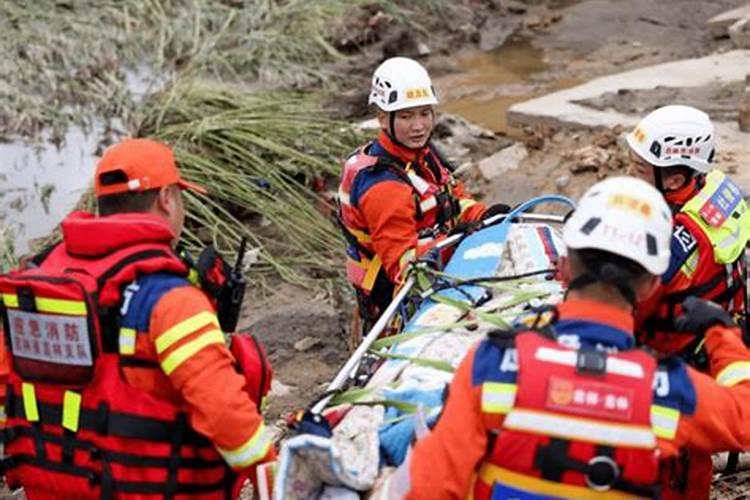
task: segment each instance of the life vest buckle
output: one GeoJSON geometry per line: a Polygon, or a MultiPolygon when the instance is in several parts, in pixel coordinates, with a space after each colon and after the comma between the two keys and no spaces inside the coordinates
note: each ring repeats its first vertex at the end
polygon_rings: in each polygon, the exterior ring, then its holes
{"type": "Polygon", "coordinates": [[[586,484],[592,489],[598,491],[606,491],[610,490],[620,475],[620,468],[611,457],[600,455],[589,460],[588,465],[588,470],[585,476],[586,484]]]}
{"type": "Polygon", "coordinates": [[[579,350],[577,354],[576,367],[576,371],[580,373],[595,375],[602,375],[606,373],[607,361],[607,353],[603,351],[591,350],[579,350]]]}

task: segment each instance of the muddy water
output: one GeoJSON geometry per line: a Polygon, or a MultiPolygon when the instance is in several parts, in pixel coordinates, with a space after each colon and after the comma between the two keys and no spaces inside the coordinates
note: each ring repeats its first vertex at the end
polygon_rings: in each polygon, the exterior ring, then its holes
{"type": "MultiPolygon", "coordinates": [[[[20,255],[28,251],[30,240],[48,235],[65,215],[74,207],[89,187],[93,170],[97,159],[95,155],[105,130],[104,122],[95,118],[93,126],[86,132],[77,127],[70,127],[59,147],[52,144],[43,137],[33,143],[20,140],[0,145],[0,245],[4,245],[3,232],[10,230],[15,246],[15,254],[20,255]]],[[[166,74],[157,74],[149,67],[143,65],[133,69],[124,70],[125,83],[133,99],[137,102],[147,95],[164,87],[170,76],[166,74]]],[[[112,120],[111,126],[122,130],[122,125],[116,120],[112,120]]]]}
{"type": "Polygon", "coordinates": [[[75,205],[88,186],[95,159],[93,155],[99,140],[100,128],[86,134],[79,128],[69,128],[60,148],[46,141],[36,144],[19,141],[7,144],[0,144],[0,226],[10,229],[15,236],[16,254],[27,252],[29,240],[47,235],[55,226],[75,205]]]}
{"type": "Polygon", "coordinates": [[[551,92],[576,85],[581,82],[574,80],[557,79],[546,73],[547,65],[544,59],[544,50],[533,46],[528,39],[513,39],[499,49],[488,52],[472,51],[459,55],[457,63],[459,71],[437,79],[436,86],[445,104],[440,107],[444,111],[457,114],[488,129],[513,136],[520,132],[508,126],[506,112],[512,104],[527,100],[551,92]]]}

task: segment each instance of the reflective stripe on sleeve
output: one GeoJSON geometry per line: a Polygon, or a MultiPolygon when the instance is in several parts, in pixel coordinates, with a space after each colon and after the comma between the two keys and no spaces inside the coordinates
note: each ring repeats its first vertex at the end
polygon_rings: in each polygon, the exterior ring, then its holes
{"type": "Polygon", "coordinates": [[[651,417],[652,429],[655,435],[663,439],[673,439],[676,434],[680,416],[680,412],[675,409],[658,405],[651,405],[651,417]]]}
{"type": "Polygon", "coordinates": [[[489,382],[484,382],[482,386],[481,401],[482,411],[486,413],[495,414],[506,414],[512,409],[514,404],[518,385],[509,383],[489,382]]]}
{"type": "Polygon", "coordinates": [[[184,362],[206,346],[213,344],[223,344],[224,340],[223,333],[219,330],[212,330],[202,334],[193,340],[184,344],[169,354],[161,363],[162,368],[165,374],[169,375],[184,362]]]}
{"type": "Polygon", "coordinates": [[[750,379],[750,362],[744,361],[739,361],[728,364],[717,376],[716,379],[717,383],[723,386],[732,386],[750,379]]]}
{"type": "Polygon", "coordinates": [[[120,328],[118,340],[119,346],[119,353],[122,355],[131,355],[135,353],[136,335],[135,329],[127,328],[120,328]]]}
{"type": "Polygon", "coordinates": [[[597,443],[630,446],[638,448],[653,448],[656,444],[654,434],[651,428],[644,426],[610,423],[585,418],[573,417],[515,408],[507,414],[503,426],[510,429],[533,432],[533,433],[597,443]]]}
{"type": "Polygon", "coordinates": [[[195,332],[208,325],[212,325],[218,328],[219,324],[215,313],[207,311],[203,311],[183,321],[172,327],[157,338],[155,342],[156,351],[160,354],[177,342],[188,335],[195,332]]]}
{"type": "Polygon", "coordinates": [[[229,450],[220,448],[216,448],[230,467],[234,469],[241,469],[249,466],[257,462],[267,455],[272,444],[271,436],[262,422],[253,436],[237,448],[229,450]]]}
{"type": "Polygon", "coordinates": [[[459,205],[461,213],[464,213],[466,209],[478,203],[474,200],[469,198],[462,198],[464,199],[459,199],[459,205]]]}

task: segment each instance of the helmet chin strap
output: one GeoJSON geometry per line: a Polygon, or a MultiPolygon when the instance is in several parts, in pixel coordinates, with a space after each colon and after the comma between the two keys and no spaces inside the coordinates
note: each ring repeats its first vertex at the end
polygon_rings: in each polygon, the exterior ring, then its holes
{"type": "Polygon", "coordinates": [[[665,188],[663,180],[662,169],[654,166],[652,166],[654,177],[654,183],[657,190],[663,194],[666,194],[667,190],[665,188]]]}

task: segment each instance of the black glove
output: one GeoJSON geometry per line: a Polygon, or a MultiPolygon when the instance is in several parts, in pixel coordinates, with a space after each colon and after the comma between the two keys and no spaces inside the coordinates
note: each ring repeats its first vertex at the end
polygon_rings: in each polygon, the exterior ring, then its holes
{"type": "Polygon", "coordinates": [[[462,234],[467,235],[472,233],[482,227],[481,221],[473,221],[469,222],[461,222],[457,224],[448,232],[447,236],[452,236],[456,234],[462,234]]]}
{"type": "Polygon", "coordinates": [[[508,213],[512,210],[511,206],[503,203],[495,203],[487,208],[485,212],[482,217],[482,220],[485,220],[489,218],[494,216],[508,213]]]}
{"type": "Polygon", "coordinates": [[[711,327],[717,325],[723,325],[727,327],[736,327],[737,325],[728,312],[713,302],[695,297],[688,297],[682,302],[683,312],[676,318],[674,322],[676,330],[680,332],[687,332],[702,336],[711,327]]]}
{"type": "Polygon", "coordinates": [[[435,248],[432,248],[421,256],[415,260],[414,265],[419,266],[426,267],[431,269],[438,270],[441,268],[441,257],[439,249],[435,248]]]}

